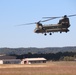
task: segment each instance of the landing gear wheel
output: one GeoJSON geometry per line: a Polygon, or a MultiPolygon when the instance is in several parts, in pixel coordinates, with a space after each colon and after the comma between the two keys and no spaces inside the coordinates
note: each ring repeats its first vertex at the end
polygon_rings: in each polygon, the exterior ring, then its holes
{"type": "Polygon", "coordinates": [[[68,30],[67,28],[66,33],[70,31],[68,30]]]}
{"type": "Polygon", "coordinates": [[[48,34],[45,33],[44,35],[46,36],[48,34]]]}
{"type": "Polygon", "coordinates": [[[52,33],[51,33],[48,35],[52,35],[52,33]]]}
{"type": "Polygon", "coordinates": [[[59,32],[62,33],[62,31],[59,32]]]}
{"type": "Polygon", "coordinates": [[[66,29],[66,34],[68,32],[66,29]]]}

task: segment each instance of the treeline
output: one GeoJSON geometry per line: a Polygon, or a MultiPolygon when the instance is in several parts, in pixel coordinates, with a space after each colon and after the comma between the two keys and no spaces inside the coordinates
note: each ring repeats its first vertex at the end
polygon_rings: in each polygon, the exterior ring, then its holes
{"type": "Polygon", "coordinates": [[[63,52],[53,53],[41,54],[33,54],[29,52],[28,54],[18,55],[13,55],[11,56],[16,56],[17,59],[30,58],[36,58],[40,57],[39,58],[41,57],[46,58],[49,62],[50,60],[55,61],[63,60],[67,61],[71,61],[76,59],[76,52],[63,52]]]}
{"type": "Polygon", "coordinates": [[[0,48],[0,52],[1,56],[3,54],[9,55],[7,54],[16,54],[17,55],[28,54],[29,52],[33,54],[47,54],[52,53],[65,52],[76,52],[76,46],[72,47],[53,47],[39,48],[30,48],[32,47],[28,48],[0,48]]]}

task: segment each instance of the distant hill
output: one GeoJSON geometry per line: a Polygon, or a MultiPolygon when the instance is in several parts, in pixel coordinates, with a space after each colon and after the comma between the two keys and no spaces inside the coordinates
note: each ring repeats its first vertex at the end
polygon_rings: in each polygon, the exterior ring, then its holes
{"type": "Polygon", "coordinates": [[[5,54],[7,55],[12,54],[20,55],[25,54],[31,53],[34,54],[41,54],[52,53],[65,52],[76,52],[76,46],[72,47],[68,46],[70,47],[54,47],[40,48],[0,48],[0,55],[5,54]]]}

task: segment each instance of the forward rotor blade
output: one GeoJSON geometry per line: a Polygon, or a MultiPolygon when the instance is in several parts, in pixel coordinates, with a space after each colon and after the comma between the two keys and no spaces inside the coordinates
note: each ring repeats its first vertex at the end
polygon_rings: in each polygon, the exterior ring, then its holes
{"type": "Polygon", "coordinates": [[[16,26],[28,25],[35,24],[36,24],[42,21],[40,20],[41,21],[30,23],[22,24],[16,26]]]}
{"type": "Polygon", "coordinates": [[[16,26],[20,26],[27,25],[36,24],[36,21],[35,23],[32,23],[22,24],[16,26]]]}

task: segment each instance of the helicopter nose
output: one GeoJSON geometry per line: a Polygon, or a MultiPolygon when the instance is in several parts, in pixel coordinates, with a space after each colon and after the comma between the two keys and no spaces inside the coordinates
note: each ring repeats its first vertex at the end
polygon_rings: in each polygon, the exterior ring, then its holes
{"type": "Polygon", "coordinates": [[[37,33],[40,31],[37,29],[35,29],[34,32],[37,33]]]}
{"type": "Polygon", "coordinates": [[[34,30],[34,33],[37,33],[37,30],[34,30]]]}

